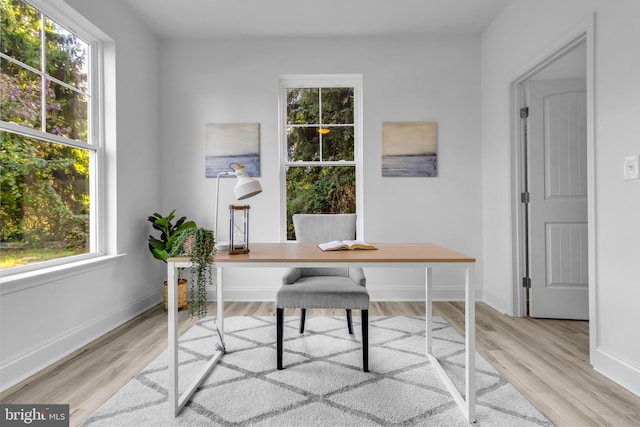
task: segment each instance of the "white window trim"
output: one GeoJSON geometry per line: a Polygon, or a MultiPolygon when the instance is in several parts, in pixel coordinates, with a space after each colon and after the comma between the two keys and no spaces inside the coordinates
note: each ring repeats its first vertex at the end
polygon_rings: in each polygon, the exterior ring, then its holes
{"type": "MultiPolygon", "coordinates": [[[[115,93],[115,55],[113,40],[82,15],[62,0],[24,0],[58,24],[90,44],[89,82],[88,92],[92,95],[91,108],[88,112],[89,120],[90,144],[77,142],[77,146],[94,152],[90,157],[91,166],[90,183],[92,195],[90,214],[90,253],[51,260],[12,268],[0,271],[0,295],[11,293],[50,282],[59,278],[72,276],[90,270],[98,269],[111,264],[125,254],[116,254],[117,243],[115,213],[115,209],[106,210],[105,206],[115,206],[116,198],[115,188],[109,188],[106,181],[107,174],[115,180],[116,167],[114,162],[107,162],[106,157],[108,152],[115,153],[115,102],[110,102],[107,106],[105,95],[107,85],[111,93],[115,93]],[[113,124],[107,124],[104,120],[113,120],[113,124]],[[107,146],[107,137],[111,143],[107,146]]],[[[56,141],[60,138],[51,134],[30,135],[31,130],[12,123],[2,122],[4,128],[13,132],[74,146],[74,141],[56,141]]]]}
{"type": "Polygon", "coordinates": [[[123,258],[126,254],[119,254],[115,255],[105,255],[89,257],[84,257],[80,256],[65,258],[66,263],[58,265],[50,265],[43,267],[39,263],[39,268],[36,270],[16,272],[6,276],[0,276],[0,296],[8,295],[13,293],[59,281],[78,275],[114,265],[123,258]]]}
{"type": "MultiPolygon", "coordinates": [[[[286,180],[287,128],[285,124],[286,110],[287,88],[298,87],[354,87],[354,161],[310,162],[313,166],[324,165],[354,165],[356,172],[356,211],[357,215],[356,232],[357,239],[366,240],[364,234],[363,169],[363,116],[362,107],[363,103],[362,74],[311,74],[307,75],[280,75],[278,124],[279,128],[280,190],[280,242],[287,242],[286,211],[286,180]]],[[[304,166],[307,162],[296,162],[296,165],[304,166]]]]}

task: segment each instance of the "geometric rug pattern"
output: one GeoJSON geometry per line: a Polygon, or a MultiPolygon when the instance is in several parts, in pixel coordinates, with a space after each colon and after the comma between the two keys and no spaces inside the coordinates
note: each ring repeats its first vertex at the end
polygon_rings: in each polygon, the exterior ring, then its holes
{"type": "MultiPolygon", "coordinates": [[[[275,317],[225,317],[225,338],[227,351],[176,418],[169,415],[168,397],[167,355],[165,351],[86,420],[82,426],[135,427],[158,426],[461,426],[469,425],[425,354],[425,321],[423,317],[370,317],[369,322],[369,372],[362,371],[359,317],[354,315],[354,335],[348,335],[345,317],[307,317],[304,334],[298,334],[299,318],[290,316],[285,319],[283,370],[276,370],[276,334],[275,317]]],[[[487,362],[476,351],[476,413],[478,426],[550,426],[549,421],[487,362]]],[[[216,351],[217,336],[215,318],[209,317],[193,326],[179,341],[179,391],[183,391],[216,351]]],[[[443,318],[433,317],[434,354],[459,390],[464,393],[464,340],[443,318]]]]}

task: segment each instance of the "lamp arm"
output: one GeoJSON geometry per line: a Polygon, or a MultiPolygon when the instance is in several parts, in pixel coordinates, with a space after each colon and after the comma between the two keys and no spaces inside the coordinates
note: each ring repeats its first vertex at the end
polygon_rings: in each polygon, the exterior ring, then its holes
{"type": "Polygon", "coordinates": [[[215,220],[214,237],[217,241],[218,235],[218,222],[219,200],[219,178],[222,176],[235,176],[235,172],[226,171],[222,171],[217,174],[216,181],[216,199],[215,216],[215,220]]]}

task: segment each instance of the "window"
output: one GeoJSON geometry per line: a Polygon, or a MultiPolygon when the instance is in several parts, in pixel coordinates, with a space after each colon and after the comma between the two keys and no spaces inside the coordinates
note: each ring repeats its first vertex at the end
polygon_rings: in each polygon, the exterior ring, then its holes
{"type": "Polygon", "coordinates": [[[0,270],[61,263],[97,252],[96,213],[98,180],[97,169],[101,155],[99,139],[96,135],[98,113],[96,95],[97,79],[90,78],[98,71],[92,62],[99,45],[85,36],[80,36],[66,28],[61,20],[54,20],[24,0],[1,0],[0,5],[0,139],[2,156],[0,166],[1,177],[0,224],[0,270]]]}
{"type": "MultiPolygon", "coordinates": [[[[357,76],[301,76],[285,78],[281,80],[281,121],[283,154],[282,158],[283,206],[284,240],[296,240],[291,216],[300,213],[357,213],[361,224],[361,131],[361,78],[357,76]]],[[[358,226],[358,236],[361,237],[362,226],[358,226]]]]}

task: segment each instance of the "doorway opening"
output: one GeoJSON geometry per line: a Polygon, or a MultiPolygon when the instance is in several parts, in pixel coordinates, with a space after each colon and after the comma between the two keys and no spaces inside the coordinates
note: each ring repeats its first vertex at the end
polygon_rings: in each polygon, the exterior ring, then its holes
{"type": "Polygon", "coordinates": [[[512,162],[514,282],[513,300],[515,316],[587,320],[591,317],[590,299],[593,283],[593,248],[594,229],[592,225],[594,176],[593,171],[593,106],[592,54],[591,31],[588,28],[532,67],[511,85],[512,108],[511,127],[513,146],[512,162]]]}

